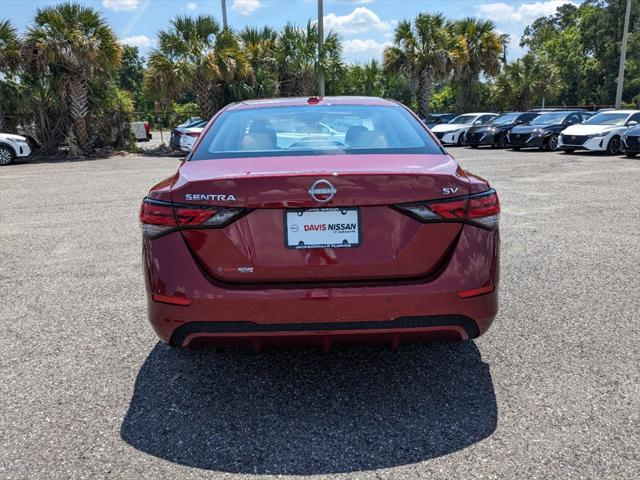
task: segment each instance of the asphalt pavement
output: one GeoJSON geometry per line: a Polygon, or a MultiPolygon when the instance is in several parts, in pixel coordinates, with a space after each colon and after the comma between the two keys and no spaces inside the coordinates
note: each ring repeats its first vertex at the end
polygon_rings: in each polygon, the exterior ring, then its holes
{"type": "Polygon", "coordinates": [[[316,350],[279,350],[260,353],[174,350],[158,342],[147,322],[137,219],[140,202],[150,186],[176,171],[178,158],[119,157],[81,161],[29,163],[0,168],[0,479],[132,478],[265,478],[269,477],[395,479],[438,478],[636,479],[640,468],[640,160],[594,155],[451,148],[463,167],[489,179],[503,202],[500,313],[489,333],[473,342],[403,346],[395,353],[379,348],[354,348],[326,353],[316,350]]]}

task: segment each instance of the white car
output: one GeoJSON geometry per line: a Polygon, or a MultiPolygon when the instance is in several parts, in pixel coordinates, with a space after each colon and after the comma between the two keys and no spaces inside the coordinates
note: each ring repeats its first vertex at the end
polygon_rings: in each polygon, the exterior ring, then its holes
{"type": "Polygon", "coordinates": [[[431,130],[436,136],[442,144],[449,145],[464,145],[465,141],[465,136],[468,130],[474,125],[482,124],[486,123],[498,115],[497,114],[488,112],[482,112],[478,113],[469,113],[460,115],[449,121],[450,122],[435,125],[431,130]]]}
{"type": "Polygon", "coordinates": [[[204,122],[204,124],[197,126],[182,129],[182,133],[179,139],[179,146],[181,151],[187,152],[191,151],[196,141],[204,129],[207,122],[204,122]]]}
{"type": "Polygon", "coordinates": [[[12,134],[0,133],[0,166],[10,165],[16,158],[25,158],[31,156],[31,149],[26,137],[12,134]]]}
{"type": "Polygon", "coordinates": [[[570,152],[580,149],[584,149],[592,151],[603,151],[609,154],[617,154],[621,152],[621,137],[629,127],[640,123],[640,110],[609,110],[598,113],[580,124],[573,125],[563,130],[559,138],[558,149],[570,152]]]}

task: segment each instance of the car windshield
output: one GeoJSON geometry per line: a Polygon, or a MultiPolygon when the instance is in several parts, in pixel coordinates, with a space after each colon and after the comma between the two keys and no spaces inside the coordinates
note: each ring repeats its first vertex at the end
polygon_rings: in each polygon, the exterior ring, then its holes
{"type": "Polygon", "coordinates": [[[477,115],[467,114],[465,115],[461,115],[456,117],[448,122],[448,123],[453,124],[471,124],[477,117],[477,115]]]}
{"type": "Polygon", "coordinates": [[[569,114],[565,112],[555,112],[543,114],[535,118],[531,121],[531,125],[546,125],[561,124],[564,120],[569,114]]]}
{"type": "Polygon", "coordinates": [[[500,115],[496,117],[495,117],[488,122],[486,123],[493,125],[500,125],[512,123],[516,120],[515,119],[521,114],[517,113],[508,113],[506,114],[500,115]]]}
{"type": "Polygon", "coordinates": [[[621,125],[625,122],[629,115],[628,113],[622,113],[602,112],[604,113],[599,113],[588,119],[582,124],[595,125],[621,125]]]}
{"type": "Polygon", "coordinates": [[[192,156],[191,160],[202,160],[224,158],[313,155],[324,154],[409,153],[442,154],[442,150],[425,129],[405,108],[400,106],[348,105],[319,105],[315,106],[297,106],[253,108],[224,111],[215,121],[192,156]]]}

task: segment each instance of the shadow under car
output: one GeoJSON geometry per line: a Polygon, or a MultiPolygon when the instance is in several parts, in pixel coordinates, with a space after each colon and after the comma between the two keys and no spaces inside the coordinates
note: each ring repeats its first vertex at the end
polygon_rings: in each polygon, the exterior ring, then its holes
{"type": "Polygon", "coordinates": [[[224,352],[178,349],[159,343],[152,350],[138,374],[129,408],[121,428],[121,436],[130,445],[151,455],[186,466],[232,473],[257,474],[296,474],[301,475],[339,473],[392,467],[423,461],[462,449],[491,435],[497,425],[497,406],[489,366],[484,363],[474,342],[434,343],[405,346],[394,352],[373,348],[354,348],[323,353],[316,350],[281,350],[252,355],[236,351],[224,352]]]}

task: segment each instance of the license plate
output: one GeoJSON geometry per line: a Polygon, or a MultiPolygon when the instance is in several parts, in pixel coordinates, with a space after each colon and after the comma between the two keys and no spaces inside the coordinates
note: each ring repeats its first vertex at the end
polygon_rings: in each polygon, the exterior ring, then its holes
{"type": "Polygon", "coordinates": [[[286,210],[284,222],[285,230],[285,247],[295,249],[330,248],[349,248],[359,246],[361,241],[360,220],[360,210],[356,208],[318,208],[312,209],[286,210]]]}

